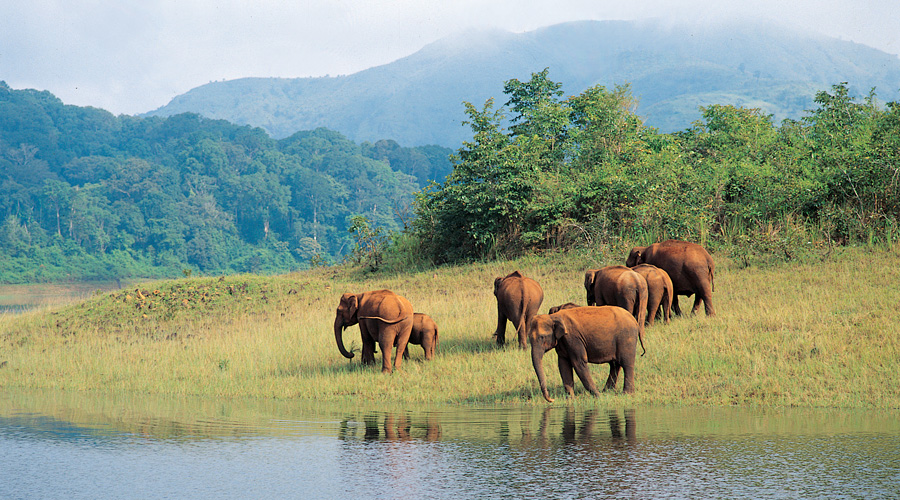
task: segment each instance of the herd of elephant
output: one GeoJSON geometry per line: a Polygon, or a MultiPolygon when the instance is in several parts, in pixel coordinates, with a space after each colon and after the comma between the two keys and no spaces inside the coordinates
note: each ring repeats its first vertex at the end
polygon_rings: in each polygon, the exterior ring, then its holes
{"type": "MultiPolygon", "coordinates": [[[[560,373],[567,395],[574,395],[574,371],[590,394],[600,395],[587,364],[609,363],[610,371],[604,390],[615,390],[620,369],[624,374],[624,393],[634,392],[634,372],[638,342],[645,354],[643,339],[645,323],[652,325],[658,313],[667,324],[672,311],[682,315],[678,302],[678,295],[695,296],[692,313],[696,313],[702,301],[708,316],[716,315],[711,299],[714,288],[714,263],[706,249],[695,243],[676,240],[669,240],[644,247],[636,247],[631,250],[625,264],[587,270],[585,276],[586,306],[569,303],[550,308],[548,314],[537,314],[545,293],[536,281],[516,271],[494,280],[494,294],[497,300],[498,322],[494,337],[499,345],[505,344],[506,321],[510,321],[515,326],[520,347],[525,348],[530,344],[534,369],[544,398],[551,402],[542,363],[544,353],[556,348],[560,373]]],[[[399,368],[403,358],[408,357],[407,347],[409,343],[421,345],[427,361],[433,359],[438,342],[438,327],[428,315],[413,312],[411,302],[389,290],[377,290],[357,294],[344,293],[337,309],[334,327],[335,338],[341,354],[351,359],[355,355],[345,349],[341,333],[348,327],[358,323],[362,340],[362,363],[375,364],[376,342],[382,351],[383,372],[392,372],[391,353],[396,346],[393,368],[399,368]]]]}

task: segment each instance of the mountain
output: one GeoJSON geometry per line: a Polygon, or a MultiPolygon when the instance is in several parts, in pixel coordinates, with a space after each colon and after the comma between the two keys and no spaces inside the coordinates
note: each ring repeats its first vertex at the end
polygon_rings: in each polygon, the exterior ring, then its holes
{"type": "Polygon", "coordinates": [[[406,146],[434,144],[455,148],[472,135],[461,123],[465,118],[463,100],[480,107],[489,97],[504,105],[503,84],[510,79],[528,80],[531,74],[549,67],[551,79],[562,83],[566,94],[576,94],[593,85],[631,84],[633,95],[641,101],[638,111],[647,124],[667,132],[685,129],[700,116],[698,107],[713,104],[730,104],[763,109],[777,120],[800,117],[813,106],[815,92],[846,81],[854,94],[865,95],[874,87],[880,100],[899,100],[900,58],[866,46],[767,24],[738,24],[714,26],[670,25],[660,21],[586,21],[561,24],[529,32],[472,31],[440,40],[403,59],[350,75],[315,78],[248,78],[206,84],[179,96],[148,115],[167,116],[185,112],[261,127],[277,138],[320,127],[336,130],[357,141],[392,139],[406,146]]]}

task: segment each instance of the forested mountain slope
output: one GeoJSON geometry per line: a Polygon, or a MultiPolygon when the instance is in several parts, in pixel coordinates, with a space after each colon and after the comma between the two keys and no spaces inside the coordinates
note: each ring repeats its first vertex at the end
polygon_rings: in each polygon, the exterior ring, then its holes
{"type": "Polygon", "coordinates": [[[353,250],[352,215],[364,215],[375,228],[400,228],[400,217],[416,191],[432,179],[442,180],[450,171],[449,148],[404,148],[392,141],[358,144],[326,128],[295,133],[278,141],[262,130],[189,114],[144,118],[114,115],[101,109],[66,105],[47,91],[13,90],[0,83],[0,281],[37,281],[171,275],[187,270],[214,272],[282,271],[305,267],[311,259],[331,260],[353,250]]]}
{"type": "Polygon", "coordinates": [[[357,142],[390,138],[405,146],[436,144],[456,148],[467,138],[463,100],[479,105],[491,97],[502,99],[502,83],[512,78],[527,79],[531,73],[549,68],[551,78],[562,83],[566,95],[574,95],[593,85],[630,84],[639,104],[637,112],[647,124],[668,131],[683,130],[700,117],[699,105],[724,104],[758,108],[773,115],[776,123],[787,117],[797,119],[813,106],[814,93],[848,81],[852,94],[865,95],[875,86],[879,98],[889,101],[900,97],[900,58],[862,45],[768,25],[747,24],[713,27],[669,25],[661,22],[589,21],[563,24],[521,34],[493,31],[466,33],[441,40],[395,62],[345,76],[300,79],[249,78],[205,84],[188,92],[148,115],[163,116],[186,112],[262,127],[276,137],[285,137],[297,131],[325,127],[339,131],[357,142]]]}

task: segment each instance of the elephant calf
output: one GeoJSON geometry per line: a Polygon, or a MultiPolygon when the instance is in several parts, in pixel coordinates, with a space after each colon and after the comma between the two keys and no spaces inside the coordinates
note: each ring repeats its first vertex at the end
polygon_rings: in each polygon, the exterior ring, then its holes
{"type": "MultiPolygon", "coordinates": [[[[438,327],[432,318],[426,314],[422,313],[414,313],[414,319],[412,328],[408,343],[422,346],[426,360],[432,360],[434,356],[438,343],[438,327]]],[[[404,350],[404,358],[409,359],[409,349],[404,350]]]]}
{"type": "Polygon", "coordinates": [[[561,310],[575,308],[580,306],[574,303],[570,302],[564,304],[552,307],[549,309],[548,314],[553,314],[561,310]]]}
{"type": "Polygon", "coordinates": [[[658,312],[662,307],[662,318],[667,325],[670,320],[672,303],[674,295],[673,284],[668,274],[663,270],[651,264],[641,264],[631,268],[646,279],[648,289],[647,310],[647,323],[652,326],[658,312]]]}

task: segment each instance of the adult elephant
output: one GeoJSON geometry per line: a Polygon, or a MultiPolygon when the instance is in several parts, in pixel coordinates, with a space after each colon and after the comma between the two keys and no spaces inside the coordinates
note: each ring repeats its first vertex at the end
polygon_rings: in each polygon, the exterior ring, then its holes
{"type": "Polygon", "coordinates": [[[612,305],[621,307],[633,315],[639,325],[639,331],[641,343],[643,347],[644,322],[647,314],[648,288],[646,280],[639,274],[627,267],[619,265],[614,265],[595,270],[586,270],[585,275],[584,286],[586,290],[587,305],[612,305]]]}
{"type": "Polygon", "coordinates": [[[637,343],[640,329],[637,320],[625,310],[617,306],[565,308],[553,314],[535,316],[529,326],[532,360],[543,397],[549,402],[554,401],[549,394],[542,364],[543,355],[549,350],[556,348],[559,370],[567,396],[574,396],[574,384],[573,369],[587,390],[596,397],[599,393],[591,375],[588,363],[609,363],[610,369],[604,391],[615,390],[620,369],[624,371],[624,393],[634,393],[634,373],[637,343]]]}
{"type": "Polygon", "coordinates": [[[376,341],[381,348],[383,361],[382,373],[392,373],[391,354],[396,343],[397,350],[393,367],[399,369],[410,337],[414,319],[413,307],[407,299],[389,290],[383,289],[356,294],[350,293],[343,294],[336,312],[334,327],[335,338],[341,354],[350,360],[355,355],[345,349],[342,337],[343,330],[352,325],[359,324],[362,341],[362,363],[366,365],[375,363],[374,357],[376,341]]]}
{"type": "Polygon", "coordinates": [[[664,270],[669,276],[673,284],[674,290],[672,309],[677,315],[682,315],[678,301],[678,295],[690,296],[696,294],[692,310],[692,314],[697,312],[702,299],[707,316],[715,316],[715,311],[712,300],[712,296],[714,289],[714,263],[712,258],[705,248],[695,243],[678,240],[668,240],[645,247],[634,247],[628,255],[625,266],[632,267],[642,264],[652,264],[664,270]]]}
{"type": "Polygon", "coordinates": [[[506,331],[506,320],[512,322],[516,329],[519,345],[523,349],[527,347],[527,326],[532,318],[536,315],[544,297],[542,288],[535,280],[526,277],[517,270],[504,277],[496,277],[494,283],[494,294],[497,300],[498,320],[497,327],[493,335],[496,339],[498,345],[504,345],[506,341],[505,337],[506,331]]]}
{"type": "Polygon", "coordinates": [[[670,321],[672,301],[674,296],[673,285],[668,273],[661,269],[651,264],[641,264],[631,268],[646,280],[648,288],[647,313],[647,323],[652,326],[658,312],[662,307],[662,318],[667,325],[670,321]]]}

